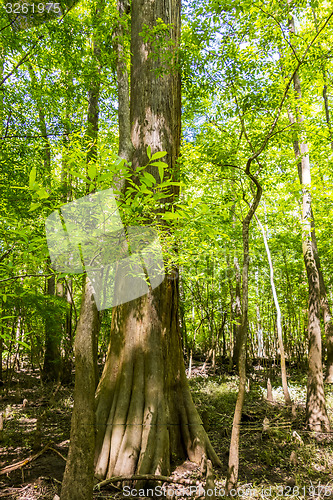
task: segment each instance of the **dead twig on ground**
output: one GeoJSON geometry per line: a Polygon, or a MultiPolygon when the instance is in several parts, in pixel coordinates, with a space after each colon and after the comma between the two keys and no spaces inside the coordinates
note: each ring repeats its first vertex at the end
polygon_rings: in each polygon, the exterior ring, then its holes
{"type": "Polygon", "coordinates": [[[49,450],[51,446],[54,443],[48,443],[44,448],[35,454],[25,459],[8,466],[4,467],[5,468],[0,469],[0,475],[2,474],[6,474],[23,467],[28,464],[35,460],[48,450],[49,450]]]}

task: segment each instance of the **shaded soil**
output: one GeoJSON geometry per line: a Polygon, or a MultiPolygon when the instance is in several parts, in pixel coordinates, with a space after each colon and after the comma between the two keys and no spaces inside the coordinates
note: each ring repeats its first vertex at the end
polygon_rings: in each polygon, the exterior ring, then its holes
{"type": "MultiPolygon", "coordinates": [[[[263,371],[256,367],[251,374],[250,389],[246,396],[241,431],[239,493],[246,497],[256,498],[288,496],[292,498],[333,498],[333,434],[325,434],[315,437],[305,430],[305,419],[306,378],[303,374],[289,378],[290,391],[294,404],[292,408],[284,406],[282,390],[278,376],[272,379],[274,403],[267,402],[263,371]]],[[[59,494],[68,450],[73,386],[41,385],[38,373],[21,370],[13,379],[9,387],[6,383],[0,390],[0,411],[3,417],[4,427],[0,434],[0,469],[32,456],[49,444],[50,448],[29,463],[0,476],[0,499],[33,500],[37,499],[54,500],[59,494]]],[[[193,396],[202,418],[203,423],[223,464],[222,470],[215,470],[215,485],[217,489],[217,498],[224,496],[224,486],[228,461],[228,454],[234,408],[236,399],[238,379],[236,375],[227,373],[221,368],[213,375],[209,364],[202,371],[202,364],[193,367],[190,383],[193,396]]],[[[188,461],[175,467],[172,477],[204,486],[200,468],[188,461]]],[[[95,498],[135,498],[135,494],[123,496],[124,491],[121,486],[109,485],[95,493],[95,498]]],[[[188,498],[192,497],[184,485],[165,485],[170,498],[188,498]]],[[[332,422],[333,412],[333,388],[326,386],[328,412],[332,422]]],[[[199,489],[195,492],[197,498],[203,491],[199,489]]],[[[164,494],[155,498],[168,498],[164,494]]],[[[147,498],[152,498],[154,494],[148,494],[147,498]]],[[[138,498],[145,498],[138,493],[138,498]]]]}

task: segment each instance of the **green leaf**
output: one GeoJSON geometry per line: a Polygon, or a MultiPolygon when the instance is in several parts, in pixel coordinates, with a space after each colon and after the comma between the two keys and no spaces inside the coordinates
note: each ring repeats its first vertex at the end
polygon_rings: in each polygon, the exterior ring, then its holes
{"type": "Polygon", "coordinates": [[[30,207],[29,212],[31,212],[35,210],[41,206],[39,202],[37,203],[32,203],[30,207]]]}
{"type": "Polygon", "coordinates": [[[29,187],[30,189],[34,189],[35,182],[36,176],[36,167],[33,167],[31,171],[30,170],[29,181],[29,187]]]}
{"type": "Polygon", "coordinates": [[[151,157],[151,147],[150,144],[147,148],[147,155],[150,161],[151,157]]]}
{"type": "Polygon", "coordinates": [[[91,180],[94,180],[96,176],[97,172],[95,165],[90,165],[88,169],[88,175],[91,180]]]}
{"type": "Polygon", "coordinates": [[[75,177],[79,178],[85,181],[88,181],[88,179],[80,173],[70,170],[70,174],[74,176],[75,177]]]}
{"type": "MultiPolygon", "coordinates": [[[[158,168],[159,173],[160,177],[160,182],[162,182],[164,177],[164,173],[165,167],[166,169],[168,165],[164,162],[160,161],[155,162],[151,163],[152,166],[157,166],[158,168]]],[[[154,154],[153,157],[155,156],[154,154]]]]}
{"type": "Polygon", "coordinates": [[[49,197],[49,195],[44,187],[41,188],[36,192],[39,198],[41,199],[45,199],[49,197]]]}
{"type": "Polygon", "coordinates": [[[157,183],[156,182],[156,178],[155,180],[154,176],[147,172],[144,172],[143,177],[144,175],[144,178],[148,180],[153,184],[157,183]]]}
{"type": "MultiPolygon", "coordinates": [[[[114,165],[114,166],[118,167],[122,167],[125,163],[125,159],[119,157],[115,160],[114,165]]],[[[131,165],[131,162],[129,162],[128,165],[131,165]]]]}
{"type": "Polygon", "coordinates": [[[154,153],[150,159],[151,159],[151,161],[161,158],[165,156],[166,156],[167,152],[165,151],[160,151],[162,152],[158,152],[154,153]]]}
{"type": "Polygon", "coordinates": [[[167,168],[168,164],[167,166],[167,163],[160,161],[156,162],[154,162],[149,165],[154,166],[158,166],[156,167],[162,166],[163,168],[167,168]]]}
{"type": "Polygon", "coordinates": [[[109,172],[102,174],[99,176],[98,177],[98,182],[102,182],[111,178],[115,175],[114,174],[113,172],[109,172]]]}
{"type": "Polygon", "coordinates": [[[162,216],[163,219],[168,220],[176,219],[180,218],[180,214],[179,213],[171,212],[167,212],[169,213],[164,213],[162,216]]]}
{"type": "Polygon", "coordinates": [[[164,167],[160,165],[159,167],[158,165],[159,177],[160,175],[160,180],[162,183],[164,176],[164,167]]]}

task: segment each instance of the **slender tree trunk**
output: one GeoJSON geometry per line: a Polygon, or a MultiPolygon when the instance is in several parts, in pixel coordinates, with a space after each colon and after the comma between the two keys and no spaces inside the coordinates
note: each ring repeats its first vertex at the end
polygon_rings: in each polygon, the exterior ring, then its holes
{"type": "MultiPolygon", "coordinates": [[[[101,478],[108,478],[113,475],[123,475],[152,473],[169,474],[171,458],[182,457],[200,463],[203,456],[207,456],[216,464],[221,464],[210,443],[193,403],[185,373],[178,316],[179,301],[178,279],[165,279],[159,286],[144,296],[113,308],[111,338],[107,359],[97,391],[96,475],[101,478]]],[[[169,27],[166,39],[174,42],[175,47],[168,45],[163,50],[175,58],[174,48],[178,46],[180,26],[180,1],[153,0],[144,3],[140,0],[133,0],[131,18],[131,45],[132,61],[131,84],[131,137],[134,150],[132,165],[134,169],[147,163],[146,147],[151,146],[152,153],[163,150],[167,152],[168,172],[175,176],[180,137],[180,85],[178,72],[173,60],[172,66],[165,68],[158,54],[153,54],[153,44],[140,35],[145,26],[151,29],[159,18],[169,27]],[[156,73],[163,70],[162,77],[156,73]]],[[[149,167],[149,172],[159,181],[156,167],[149,167]]],[[[122,284],[119,279],[115,286],[121,288],[122,284]]]]}
{"type": "Polygon", "coordinates": [[[72,378],[72,372],[74,364],[73,361],[73,327],[72,323],[73,307],[73,301],[72,297],[73,293],[73,284],[71,278],[66,282],[65,289],[65,297],[67,304],[65,323],[65,333],[63,341],[64,355],[62,363],[62,383],[69,383],[72,378]]]}
{"type": "Polygon", "coordinates": [[[92,500],[93,496],[94,474],[95,423],[95,407],[94,403],[95,385],[94,354],[95,350],[94,341],[94,334],[99,328],[97,310],[90,281],[86,278],[81,305],[80,317],[74,344],[75,360],[75,376],[74,405],[71,422],[70,445],[61,491],[61,500],[92,500]]]}
{"type": "MultiPolygon", "coordinates": [[[[47,294],[51,302],[48,309],[48,315],[45,322],[45,348],[42,378],[47,381],[59,381],[61,374],[61,355],[60,348],[62,333],[58,321],[56,321],[53,309],[52,299],[55,295],[55,276],[51,276],[47,281],[47,294]]],[[[43,138],[43,142],[44,172],[48,174],[51,172],[51,146],[47,134],[47,130],[44,107],[41,95],[42,93],[42,88],[39,88],[38,81],[32,65],[29,61],[27,64],[31,82],[32,96],[36,103],[38,111],[39,123],[40,132],[43,138]]]]}
{"type": "MultiPolygon", "coordinates": [[[[61,492],[61,500],[89,500],[93,499],[95,439],[95,392],[98,379],[97,353],[98,347],[98,337],[100,329],[99,313],[97,309],[93,294],[93,288],[88,277],[86,276],[83,291],[80,316],[74,343],[75,359],[75,379],[74,406],[71,423],[70,446],[61,492]]],[[[96,162],[97,156],[97,146],[99,115],[99,109],[98,105],[100,92],[100,49],[97,37],[99,21],[102,17],[105,3],[101,1],[93,14],[95,31],[93,41],[93,64],[88,93],[87,128],[87,138],[90,145],[86,156],[87,172],[92,163],[96,162]]],[[[91,187],[87,185],[87,193],[91,187]]]]}
{"type": "MultiPolygon", "coordinates": [[[[321,307],[325,328],[326,346],[327,350],[326,367],[326,383],[333,383],[333,320],[330,307],[328,302],[326,289],[320,262],[316,240],[314,219],[312,217],[312,224],[313,228],[312,235],[312,239],[314,250],[314,254],[316,261],[319,274],[320,286],[321,307]]],[[[323,89],[323,95],[325,114],[326,121],[331,141],[330,146],[333,151],[333,135],[327,91],[327,76],[325,66],[323,61],[322,66],[322,72],[324,84],[323,89]]],[[[318,32],[318,26],[314,8],[312,7],[313,15],[317,34],[318,32]]]]}
{"type": "Polygon", "coordinates": [[[242,223],[243,253],[242,284],[242,319],[239,334],[240,338],[239,357],[239,388],[236,403],[233,422],[229,453],[229,459],[226,486],[228,493],[237,485],[239,468],[239,449],[240,427],[241,419],[246,387],[246,349],[248,329],[248,277],[250,257],[249,252],[249,229],[251,221],[259,204],[262,192],[262,188],[256,178],[251,174],[250,170],[252,158],[247,161],[246,173],[256,185],[256,194],[247,214],[242,223]]]}
{"type": "MultiPolygon", "coordinates": [[[[307,143],[303,140],[294,144],[295,153],[298,146],[301,157],[299,168],[299,173],[302,189],[302,242],[303,256],[308,279],[309,295],[308,318],[309,361],[308,376],[306,413],[307,423],[310,430],[319,431],[326,431],[330,429],[330,425],[326,409],[322,365],[322,347],[320,321],[320,297],[321,295],[319,274],[316,262],[312,238],[313,230],[312,225],[313,217],[311,205],[311,177],[310,162],[307,143]]],[[[294,75],[294,87],[296,95],[296,99],[300,102],[302,98],[301,85],[298,71],[294,75]]],[[[297,122],[302,125],[304,118],[300,109],[296,108],[296,115],[297,122]]],[[[295,26],[293,17],[289,16],[289,28],[291,35],[295,33],[295,26]]]]}
{"type": "MultiPolygon", "coordinates": [[[[315,220],[311,207],[311,212],[310,216],[311,222],[311,242],[315,261],[319,277],[320,295],[320,307],[324,323],[326,341],[327,353],[326,380],[327,383],[333,383],[333,319],[330,306],[328,301],[325,283],[320,261],[315,230],[315,220]]],[[[297,138],[295,138],[293,144],[296,159],[300,159],[301,155],[300,146],[297,138]]],[[[302,186],[302,163],[301,159],[298,163],[298,173],[300,182],[302,186]]],[[[296,122],[294,118],[289,112],[289,118],[292,123],[296,122]]],[[[297,86],[300,90],[300,83],[298,78],[297,86]]]]}
{"type": "Polygon", "coordinates": [[[330,306],[328,300],[326,288],[320,262],[315,231],[315,223],[313,213],[311,219],[312,232],[311,232],[313,252],[319,276],[320,296],[320,306],[321,308],[325,331],[327,355],[326,360],[326,377],[325,382],[333,384],[333,319],[330,306]]]}
{"type": "Polygon", "coordinates": [[[62,332],[58,322],[55,317],[54,310],[54,305],[52,301],[55,297],[55,275],[51,275],[47,280],[47,299],[51,301],[47,308],[47,315],[45,321],[45,347],[43,369],[42,375],[44,381],[59,381],[61,374],[61,362],[60,345],[62,332]]]}
{"type": "Polygon", "coordinates": [[[255,213],[255,217],[260,228],[262,232],[265,247],[269,264],[270,272],[270,279],[273,297],[277,315],[277,330],[279,347],[280,351],[281,367],[281,371],[282,383],[285,401],[287,405],[291,404],[291,401],[288,388],[285,358],[282,329],[281,320],[281,312],[276,291],[275,287],[274,278],[274,271],[270,251],[267,240],[265,230],[259,219],[255,213]]]}
{"type": "Polygon", "coordinates": [[[305,149],[302,158],[303,201],[302,208],[303,238],[303,244],[302,244],[304,260],[308,278],[309,290],[309,311],[308,316],[309,354],[309,364],[307,394],[307,407],[306,405],[307,424],[310,429],[316,431],[326,431],[330,430],[330,425],[326,410],[322,368],[321,332],[320,323],[320,288],[319,275],[314,256],[311,233],[311,198],[310,191],[311,181],[309,157],[305,149]]]}
{"type": "MultiPolygon", "coordinates": [[[[73,284],[72,279],[64,279],[64,299],[66,300],[67,304],[64,328],[63,347],[64,355],[62,361],[62,372],[61,379],[62,383],[68,384],[72,379],[72,372],[74,364],[73,357],[73,327],[72,323],[73,309],[73,284]]],[[[72,87],[72,78],[71,73],[67,71],[66,76],[67,87],[66,90],[66,98],[65,115],[62,121],[63,121],[64,132],[62,150],[62,163],[61,180],[63,192],[62,199],[64,203],[72,202],[72,176],[69,172],[68,157],[68,149],[70,142],[70,134],[71,130],[70,123],[70,110],[72,95],[71,89],[72,87]]]]}
{"type": "Polygon", "coordinates": [[[233,363],[238,369],[239,365],[240,344],[241,340],[240,336],[241,320],[242,313],[241,298],[241,276],[239,264],[237,255],[234,259],[235,281],[236,280],[234,300],[232,305],[233,311],[233,323],[232,327],[233,335],[233,363]]]}
{"type": "MultiPolygon", "coordinates": [[[[99,121],[99,102],[101,82],[100,49],[100,44],[96,33],[93,40],[93,62],[92,75],[88,92],[87,130],[87,139],[90,143],[86,158],[87,168],[87,176],[89,179],[89,167],[96,162],[98,153],[97,148],[99,121]]],[[[99,377],[98,366],[98,348],[99,328],[92,331],[94,336],[93,340],[94,352],[93,357],[94,363],[95,379],[96,389],[99,377]]],[[[102,17],[104,9],[104,0],[102,0],[96,10],[95,16],[96,18],[95,23],[97,24],[102,17]]],[[[95,307],[93,310],[96,317],[94,320],[94,324],[99,325],[99,315],[98,311],[95,307]]],[[[87,182],[86,190],[87,194],[95,191],[87,182]]]]}
{"type": "MultiPolygon", "coordinates": [[[[118,116],[119,138],[118,154],[120,158],[124,158],[127,162],[131,161],[133,152],[133,145],[131,139],[130,103],[129,88],[129,77],[127,67],[127,62],[128,54],[126,54],[124,41],[126,36],[128,35],[124,26],[129,16],[130,6],[129,0],[117,0],[117,4],[119,16],[119,20],[115,35],[115,46],[117,57],[117,79],[118,101],[118,116]]],[[[122,184],[121,180],[118,181],[122,184]]]]}

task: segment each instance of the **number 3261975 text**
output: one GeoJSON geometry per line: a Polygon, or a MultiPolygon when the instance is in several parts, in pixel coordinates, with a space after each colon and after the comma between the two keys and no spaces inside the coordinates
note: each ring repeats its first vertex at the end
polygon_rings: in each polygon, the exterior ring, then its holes
{"type": "Polygon", "coordinates": [[[26,3],[5,3],[4,7],[7,13],[12,14],[18,14],[37,13],[41,14],[45,12],[52,12],[57,14],[61,13],[60,3],[30,3],[32,4],[26,3]]]}

